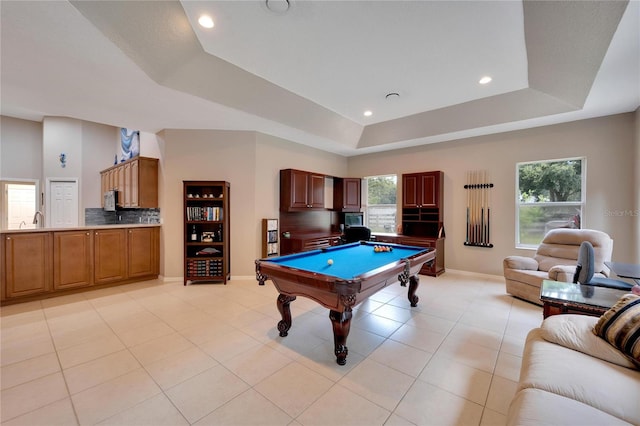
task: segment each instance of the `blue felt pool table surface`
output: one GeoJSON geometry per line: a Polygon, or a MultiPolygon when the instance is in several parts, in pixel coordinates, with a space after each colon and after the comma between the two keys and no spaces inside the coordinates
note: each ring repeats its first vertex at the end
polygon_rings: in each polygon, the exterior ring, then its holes
{"type": "Polygon", "coordinates": [[[428,250],[422,247],[404,246],[368,242],[364,243],[354,243],[331,247],[326,249],[287,255],[265,260],[287,267],[335,277],[346,280],[350,280],[379,268],[428,250]],[[392,251],[374,252],[374,246],[387,246],[392,247],[392,251]],[[334,263],[329,264],[330,258],[334,263]]]}

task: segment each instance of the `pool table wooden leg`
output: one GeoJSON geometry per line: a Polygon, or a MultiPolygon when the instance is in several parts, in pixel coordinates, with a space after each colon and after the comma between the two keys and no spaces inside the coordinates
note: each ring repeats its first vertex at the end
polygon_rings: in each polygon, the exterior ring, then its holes
{"type": "Polygon", "coordinates": [[[336,356],[336,362],[340,365],[346,365],[346,358],[348,354],[348,349],[346,345],[346,341],[350,330],[350,324],[352,316],[352,311],[350,307],[347,307],[344,312],[340,312],[331,310],[329,316],[333,326],[334,342],[334,352],[336,356]]]}
{"type": "Polygon", "coordinates": [[[419,299],[419,297],[415,294],[419,285],[419,278],[416,273],[416,275],[411,276],[409,279],[408,298],[412,307],[416,307],[418,303],[419,299]]]}
{"type": "Polygon", "coordinates": [[[280,294],[277,299],[277,306],[282,318],[278,323],[277,327],[279,331],[279,335],[282,337],[286,337],[291,326],[292,322],[290,307],[290,303],[296,299],[296,296],[291,296],[280,294]]]}

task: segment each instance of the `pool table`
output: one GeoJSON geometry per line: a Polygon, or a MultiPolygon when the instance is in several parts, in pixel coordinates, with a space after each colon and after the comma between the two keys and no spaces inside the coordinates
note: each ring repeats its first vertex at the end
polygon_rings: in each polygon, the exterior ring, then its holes
{"type": "Polygon", "coordinates": [[[419,282],[418,274],[423,264],[435,260],[435,250],[431,248],[376,243],[363,241],[284,256],[256,260],[256,278],[260,285],[264,285],[265,280],[270,279],[280,294],[277,299],[277,307],[282,317],[277,326],[281,337],[286,337],[292,323],[290,304],[298,295],[312,299],[330,310],[329,316],[333,327],[335,353],[337,364],[345,365],[348,352],[346,341],[349,333],[353,307],[378,291],[399,281],[403,287],[409,282],[408,297],[411,306],[416,307],[419,299],[416,293],[419,282]],[[375,246],[389,247],[389,251],[374,251],[375,246]]]}

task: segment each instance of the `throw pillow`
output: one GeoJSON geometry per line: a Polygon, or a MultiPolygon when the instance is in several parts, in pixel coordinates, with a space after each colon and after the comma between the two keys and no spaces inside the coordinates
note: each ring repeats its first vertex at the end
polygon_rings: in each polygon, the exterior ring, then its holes
{"type": "Polygon", "coordinates": [[[627,355],[636,365],[640,367],[640,296],[632,294],[627,294],[618,300],[614,306],[603,314],[595,325],[593,330],[596,335],[601,337],[627,355]]]}

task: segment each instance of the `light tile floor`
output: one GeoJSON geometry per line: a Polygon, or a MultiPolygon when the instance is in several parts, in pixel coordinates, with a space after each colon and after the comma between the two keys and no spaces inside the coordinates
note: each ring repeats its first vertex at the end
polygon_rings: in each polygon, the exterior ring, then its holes
{"type": "Polygon", "coordinates": [[[449,272],[437,278],[421,277],[418,308],[410,308],[404,287],[395,285],[381,291],[356,307],[348,340],[349,353],[346,366],[337,366],[333,352],[333,334],[327,310],[302,296],[292,303],[293,325],[286,338],[279,337],[276,326],[280,316],[275,304],[277,293],[271,282],[259,287],[255,280],[232,279],[228,284],[203,284],[183,286],[181,282],[150,281],[1,308],[1,424],[6,425],[255,425],[504,425],[508,406],[517,385],[525,334],[542,322],[541,308],[505,295],[503,279],[449,272]]]}

